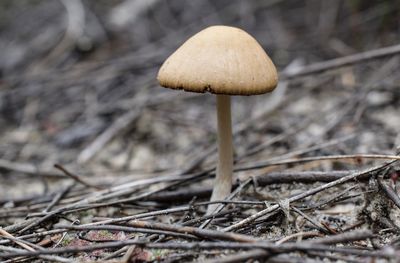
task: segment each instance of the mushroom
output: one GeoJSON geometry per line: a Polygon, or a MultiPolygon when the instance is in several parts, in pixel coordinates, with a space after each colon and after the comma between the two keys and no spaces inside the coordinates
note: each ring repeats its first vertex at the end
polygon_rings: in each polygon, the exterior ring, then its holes
{"type": "MultiPolygon", "coordinates": [[[[218,146],[218,161],[215,181],[211,201],[222,200],[230,194],[232,182],[233,158],[230,95],[253,95],[266,93],[271,91],[276,87],[278,79],[276,68],[271,60],[257,41],[247,33],[239,28],[224,26],[211,26],[201,31],[190,38],[165,61],[159,70],[157,78],[161,86],[173,89],[182,89],[186,91],[203,93],[207,92],[217,94],[218,146]]],[[[210,205],[208,209],[208,215],[218,206],[210,205]]]]}

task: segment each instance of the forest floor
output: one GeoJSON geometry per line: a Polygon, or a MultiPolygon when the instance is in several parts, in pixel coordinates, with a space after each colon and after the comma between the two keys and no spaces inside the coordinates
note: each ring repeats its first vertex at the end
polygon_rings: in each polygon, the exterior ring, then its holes
{"type": "Polygon", "coordinates": [[[179,262],[183,261],[230,262],[400,262],[400,203],[398,178],[400,174],[400,76],[399,1],[303,1],[286,0],[264,1],[193,1],[171,0],[100,1],[90,0],[32,1],[21,0],[0,2],[0,184],[0,260],[7,262],[179,262]],[[208,25],[223,24],[244,28],[261,43],[279,70],[279,85],[273,93],[258,96],[232,97],[235,159],[232,195],[219,202],[218,210],[212,215],[205,215],[212,188],[216,162],[216,121],[215,96],[164,89],[157,84],[156,75],[161,63],[190,36],[208,25]]]}

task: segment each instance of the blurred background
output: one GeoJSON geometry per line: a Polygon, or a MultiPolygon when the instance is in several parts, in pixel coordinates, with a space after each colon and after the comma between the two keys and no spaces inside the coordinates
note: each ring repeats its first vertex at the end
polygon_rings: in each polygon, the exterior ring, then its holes
{"type": "MultiPolygon", "coordinates": [[[[105,184],[110,184],[118,178],[133,180],[170,172],[183,172],[215,164],[216,121],[214,96],[207,94],[195,94],[161,88],[156,81],[156,74],[162,62],[189,37],[207,26],[219,24],[240,27],[255,37],[264,48],[282,73],[318,62],[398,44],[400,39],[400,0],[377,1],[343,0],[332,1],[258,0],[198,0],[194,1],[172,0],[127,0],[123,1],[83,0],[1,0],[0,5],[0,198],[4,201],[47,191],[49,184],[62,184],[65,177],[52,166],[58,162],[81,176],[89,178],[102,178],[105,184]]],[[[280,85],[272,94],[233,98],[233,121],[235,129],[235,153],[238,162],[265,160],[291,153],[292,158],[300,150],[329,142],[331,146],[307,154],[392,153],[399,144],[400,116],[399,62],[396,56],[339,68],[332,71],[281,81],[280,85]]]]}

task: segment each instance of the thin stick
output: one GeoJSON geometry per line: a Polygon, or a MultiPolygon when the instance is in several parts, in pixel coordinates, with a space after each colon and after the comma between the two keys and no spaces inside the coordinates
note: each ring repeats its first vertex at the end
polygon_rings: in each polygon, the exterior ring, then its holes
{"type": "Polygon", "coordinates": [[[141,108],[134,108],[126,113],[120,117],[109,127],[100,135],[86,148],[79,154],[77,159],[78,163],[84,164],[90,160],[106,145],[116,136],[122,132],[126,128],[139,116],[141,112],[141,108]]]}
{"type": "Polygon", "coordinates": [[[129,233],[141,233],[154,234],[174,236],[176,237],[194,240],[198,239],[195,237],[197,236],[187,234],[182,231],[179,232],[175,231],[170,231],[158,229],[149,228],[129,227],[125,226],[109,225],[100,225],[90,226],[80,225],[82,226],[76,225],[62,225],[64,226],[59,226],[63,229],[83,231],[92,230],[100,230],[117,231],[121,231],[129,233]]]}
{"type": "Polygon", "coordinates": [[[296,158],[283,160],[271,161],[262,161],[240,166],[235,168],[234,171],[243,171],[257,169],[264,168],[268,166],[281,165],[299,163],[315,161],[333,160],[354,159],[375,159],[400,160],[400,156],[393,155],[371,154],[355,154],[351,155],[338,155],[324,156],[320,156],[301,158],[296,158]]]}
{"type": "Polygon", "coordinates": [[[62,191],[57,194],[56,195],[53,199],[43,211],[43,213],[46,213],[50,211],[54,206],[58,204],[63,197],[75,186],[75,182],[73,182],[73,183],[64,188],[62,191]]]}
{"type": "Polygon", "coordinates": [[[294,238],[303,237],[320,237],[323,235],[318,232],[313,231],[309,232],[301,232],[295,233],[291,235],[285,237],[274,243],[278,244],[282,244],[294,238]]]}
{"type": "Polygon", "coordinates": [[[0,168],[11,171],[32,175],[37,175],[39,174],[46,177],[58,177],[62,176],[62,175],[49,170],[39,169],[34,165],[29,163],[13,162],[7,160],[1,159],[0,160],[0,168]]]}
{"type": "Polygon", "coordinates": [[[373,50],[372,50],[348,56],[338,58],[330,60],[324,61],[301,67],[297,70],[286,72],[280,73],[280,79],[290,79],[322,72],[328,70],[346,66],[358,63],[369,60],[386,57],[400,53],[400,45],[395,45],[387,47],[373,50]]]}
{"type": "Polygon", "coordinates": [[[378,180],[378,183],[379,185],[382,189],[385,195],[391,200],[392,200],[395,205],[399,208],[400,208],[400,199],[398,195],[393,188],[390,187],[383,182],[381,181],[383,180],[378,180]]]}
{"type": "Polygon", "coordinates": [[[299,214],[300,215],[305,219],[315,226],[318,230],[326,234],[334,234],[327,230],[321,225],[310,217],[304,213],[300,210],[293,206],[291,206],[292,210],[299,214]]]}
{"type": "Polygon", "coordinates": [[[2,236],[10,238],[10,240],[11,240],[18,245],[25,249],[30,251],[34,251],[34,249],[20,241],[17,241],[14,236],[9,233],[3,229],[1,227],[0,229],[0,233],[2,236]]]}
{"type": "Polygon", "coordinates": [[[94,184],[89,183],[82,179],[78,176],[70,172],[65,168],[62,165],[58,164],[54,164],[54,167],[59,170],[61,171],[67,176],[71,178],[77,182],[87,187],[94,188],[100,190],[104,189],[103,188],[98,186],[92,185],[94,184]]]}
{"type": "MultiPolygon", "coordinates": [[[[190,226],[201,222],[204,220],[212,219],[224,216],[225,215],[236,213],[240,211],[240,208],[236,208],[228,210],[220,212],[219,212],[215,214],[215,212],[212,214],[197,218],[186,221],[182,223],[182,226],[190,226]]],[[[261,204],[265,206],[265,203],[261,204]]]]}

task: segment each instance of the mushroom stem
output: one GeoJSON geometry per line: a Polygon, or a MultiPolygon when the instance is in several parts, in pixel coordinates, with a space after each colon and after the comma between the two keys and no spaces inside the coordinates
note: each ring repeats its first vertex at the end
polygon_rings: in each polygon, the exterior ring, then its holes
{"type": "MultiPolygon", "coordinates": [[[[211,201],[222,200],[228,196],[231,192],[232,180],[233,159],[232,138],[231,110],[230,96],[228,95],[217,95],[217,110],[218,132],[218,162],[216,174],[216,178],[211,198],[211,201]]],[[[209,205],[207,213],[208,214],[212,213],[218,205],[209,205]]]]}

